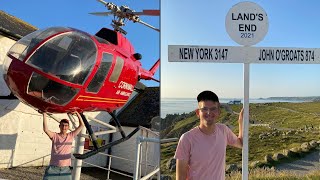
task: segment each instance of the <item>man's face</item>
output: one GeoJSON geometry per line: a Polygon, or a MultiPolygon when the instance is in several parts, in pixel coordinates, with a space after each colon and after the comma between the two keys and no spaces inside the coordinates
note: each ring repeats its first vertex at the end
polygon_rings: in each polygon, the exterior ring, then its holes
{"type": "Polygon", "coordinates": [[[200,121],[200,125],[203,124],[201,125],[209,126],[215,124],[218,118],[219,118],[220,112],[220,104],[219,102],[207,101],[201,101],[198,103],[199,109],[196,110],[197,116],[199,117],[200,121]]]}
{"type": "Polygon", "coordinates": [[[61,132],[66,133],[67,132],[69,128],[69,124],[67,123],[61,123],[59,126],[61,132]]]}

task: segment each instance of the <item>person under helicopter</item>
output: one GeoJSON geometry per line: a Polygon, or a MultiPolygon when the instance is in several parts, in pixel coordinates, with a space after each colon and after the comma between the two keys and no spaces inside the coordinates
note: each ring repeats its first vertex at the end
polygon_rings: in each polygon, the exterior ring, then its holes
{"type": "Polygon", "coordinates": [[[47,120],[47,113],[39,111],[43,116],[43,130],[48,136],[52,142],[50,165],[46,168],[43,180],[51,180],[55,179],[64,180],[71,180],[71,155],[72,143],[76,135],[81,131],[84,126],[83,120],[78,112],[75,112],[79,120],[79,126],[74,130],[70,132],[66,132],[69,130],[69,121],[66,119],[62,119],[59,124],[60,131],[59,133],[53,132],[48,129],[47,120]]]}

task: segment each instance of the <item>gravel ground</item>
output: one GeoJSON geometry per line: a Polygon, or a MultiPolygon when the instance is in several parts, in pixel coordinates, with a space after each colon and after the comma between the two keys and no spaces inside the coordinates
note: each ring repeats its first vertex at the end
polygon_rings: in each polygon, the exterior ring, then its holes
{"type": "MultiPolygon", "coordinates": [[[[21,167],[17,168],[5,169],[0,169],[0,180],[4,179],[9,180],[41,180],[44,174],[45,168],[47,167],[21,167]]],[[[82,172],[80,178],[80,180],[106,180],[107,178],[107,171],[97,168],[82,168],[82,172]]],[[[132,178],[124,177],[125,176],[120,176],[116,174],[111,174],[110,179],[119,180],[132,180],[132,178]]]]}
{"type": "Polygon", "coordinates": [[[287,170],[292,172],[298,175],[303,175],[309,172],[310,171],[315,170],[320,171],[320,151],[316,151],[312,153],[311,153],[300,159],[289,163],[285,163],[281,164],[276,167],[277,170],[287,170]]]}

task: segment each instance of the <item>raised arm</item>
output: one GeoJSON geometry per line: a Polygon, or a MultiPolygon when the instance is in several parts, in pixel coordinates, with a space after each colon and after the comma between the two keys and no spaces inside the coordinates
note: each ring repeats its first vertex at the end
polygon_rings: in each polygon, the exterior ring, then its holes
{"type": "Polygon", "coordinates": [[[242,108],[241,112],[239,113],[239,117],[238,122],[239,128],[238,141],[236,145],[236,147],[242,148],[243,144],[243,113],[244,109],[242,108]]]}
{"type": "Polygon", "coordinates": [[[81,131],[84,126],[84,125],[81,115],[77,112],[74,113],[77,115],[77,116],[79,120],[79,126],[73,131],[75,134],[76,135],[81,131]]]}
{"type": "Polygon", "coordinates": [[[52,139],[54,134],[53,132],[48,129],[47,122],[47,114],[44,112],[42,112],[43,118],[43,131],[47,134],[50,139],[52,139]]]}

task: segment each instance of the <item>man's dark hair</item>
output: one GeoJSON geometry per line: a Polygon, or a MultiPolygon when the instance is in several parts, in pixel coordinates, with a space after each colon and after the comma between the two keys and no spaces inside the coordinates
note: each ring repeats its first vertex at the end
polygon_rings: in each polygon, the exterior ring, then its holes
{"type": "Polygon", "coordinates": [[[66,123],[69,124],[69,121],[67,119],[63,119],[60,121],[60,126],[62,123],[66,123]]]}
{"type": "Polygon", "coordinates": [[[209,100],[215,102],[219,102],[219,98],[218,97],[214,92],[207,90],[202,92],[197,96],[197,100],[198,102],[202,101],[206,101],[209,100]]]}

